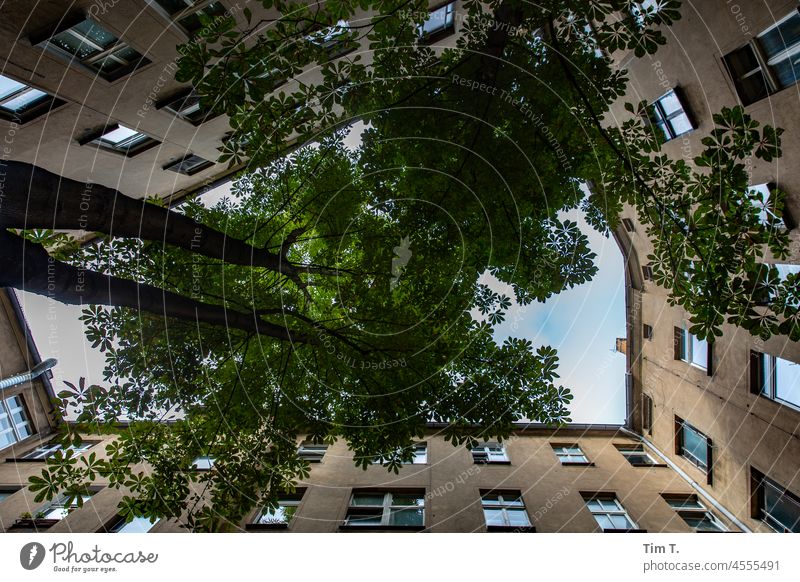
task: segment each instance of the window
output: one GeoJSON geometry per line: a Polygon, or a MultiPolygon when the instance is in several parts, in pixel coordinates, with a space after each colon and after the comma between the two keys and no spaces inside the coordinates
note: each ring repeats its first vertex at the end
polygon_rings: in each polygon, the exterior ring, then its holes
{"type": "Polygon", "coordinates": [[[116,80],[149,63],[149,60],[97,23],[82,17],[63,21],[70,28],[63,28],[48,38],[32,44],[44,45],[67,58],[70,62],[77,61],[108,81],[116,80]]]}
{"type": "Polygon", "coordinates": [[[643,324],[643,335],[644,339],[648,340],[652,340],[653,338],[653,327],[647,324],[643,324]]]}
{"type": "Polygon", "coordinates": [[[524,502],[519,491],[490,491],[481,493],[481,501],[487,528],[491,529],[527,527],[531,526],[524,502]]]}
{"type": "Polygon", "coordinates": [[[297,511],[304,494],[304,490],[299,489],[293,493],[285,493],[278,498],[278,505],[275,509],[264,508],[256,517],[253,523],[247,526],[256,526],[249,529],[257,529],[257,526],[284,527],[289,524],[297,511]]]}
{"type": "Polygon", "coordinates": [[[455,30],[455,2],[450,2],[431,11],[428,18],[418,28],[419,36],[429,41],[452,34],[455,30]]]}
{"type": "Polygon", "coordinates": [[[725,55],[723,61],[732,79],[739,98],[744,105],[749,105],[796,83],[800,66],[800,13],[796,10],[768,28],[747,44],[725,55]]]}
{"type": "Polygon", "coordinates": [[[0,487],[0,504],[9,497],[18,491],[22,487],[0,487]]]}
{"type": "Polygon", "coordinates": [[[80,145],[92,144],[105,150],[125,155],[131,157],[160,143],[144,133],[138,131],[119,124],[113,124],[91,134],[79,141],[80,145]]]}
{"type": "Polygon", "coordinates": [[[751,392],[758,394],[775,401],[800,408],[800,365],[785,359],[765,353],[751,351],[751,392]]]}
{"type": "Polygon", "coordinates": [[[552,447],[557,457],[562,465],[586,465],[590,464],[587,458],[578,445],[559,445],[553,444],[552,447]]]}
{"type": "Polygon", "coordinates": [[[210,19],[227,14],[225,7],[219,2],[207,0],[150,0],[164,12],[169,19],[177,24],[191,37],[204,26],[201,20],[201,15],[210,19]]]}
{"type": "Polygon", "coordinates": [[[753,496],[753,507],[752,518],[764,520],[773,530],[786,533],[791,532],[800,534],[800,498],[776,482],[752,468],[751,477],[753,496]]]}
{"type": "Polygon", "coordinates": [[[646,280],[653,280],[653,274],[652,267],[649,265],[644,265],[642,266],[642,270],[643,278],[646,280]]]}
{"type": "Polygon", "coordinates": [[[684,457],[700,469],[707,473],[707,481],[711,485],[712,449],[712,440],[679,417],[675,417],[676,433],[676,453],[684,457]]]}
{"type": "Polygon", "coordinates": [[[697,532],[724,532],[728,530],[698,499],[696,495],[663,495],[664,499],[693,530],[697,532]]]}
{"type": "Polygon", "coordinates": [[[90,500],[93,492],[88,493],[77,496],[70,502],[67,502],[67,498],[63,496],[60,497],[41,511],[42,519],[60,520],[65,518],[74,510],[79,508],[79,497],[81,500],[81,505],[90,500]]]}
{"type": "Polygon", "coordinates": [[[197,470],[209,470],[214,467],[215,458],[210,456],[199,456],[194,459],[192,465],[192,469],[197,470]]]}
{"type": "Polygon", "coordinates": [[[589,510],[597,522],[604,532],[611,531],[623,531],[636,530],[637,526],[629,516],[624,508],[614,494],[603,494],[599,495],[593,495],[585,499],[586,505],[589,510]]]}
{"type": "Polygon", "coordinates": [[[65,103],[58,99],[47,93],[0,74],[0,118],[21,123],[25,123],[65,103]]]}
{"type": "Polygon", "coordinates": [[[19,459],[24,460],[45,460],[56,454],[59,451],[63,451],[65,456],[69,450],[73,452],[73,456],[78,456],[90,448],[98,443],[98,441],[84,441],[78,446],[72,445],[65,447],[59,443],[50,443],[39,446],[25,454],[19,459]]]}
{"type": "Polygon", "coordinates": [[[652,399],[649,395],[642,393],[642,430],[648,434],[652,434],[653,414],[653,403],[652,399]]]}
{"type": "Polygon", "coordinates": [[[619,451],[632,466],[654,466],[658,464],[649,454],[642,445],[616,445],[619,451]]]}
{"type": "Polygon", "coordinates": [[[350,30],[349,22],[340,19],[335,25],[317,30],[306,36],[306,39],[326,51],[328,59],[334,59],[352,51],[354,48],[347,45],[347,34],[350,30]]]}
{"type": "Polygon", "coordinates": [[[484,442],[473,448],[471,451],[474,463],[509,463],[509,459],[506,453],[505,446],[502,444],[495,442],[484,442]]]}
{"type": "Polygon", "coordinates": [[[701,369],[706,370],[707,374],[711,375],[712,350],[706,341],[699,339],[684,328],[674,327],[674,359],[681,360],[701,369]]]}
{"type": "MultiPolygon", "coordinates": [[[[413,458],[410,464],[427,464],[427,443],[421,442],[413,445],[413,458]]],[[[375,464],[380,464],[386,460],[379,457],[377,457],[371,461],[375,464]]]]}
{"type": "Polygon", "coordinates": [[[422,528],[424,524],[424,493],[419,492],[394,491],[390,492],[356,491],[352,495],[345,522],[345,526],[362,527],[411,527],[422,528]]]}
{"type": "Polygon", "coordinates": [[[685,100],[679,95],[680,93],[677,88],[671,90],[653,102],[649,110],[651,124],[657,126],[663,134],[666,141],[671,140],[694,129],[694,126],[687,113],[685,105],[685,100]]]}
{"type": "Polygon", "coordinates": [[[321,462],[328,447],[328,445],[322,444],[316,444],[310,441],[305,441],[298,447],[298,456],[303,459],[311,463],[316,463],[321,462]]]}
{"type": "Polygon", "coordinates": [[[189,176],[196,174],[214,165],[214,163],[198,156],[193,154],[189,154],[178,160],[163,167],[163,169],[189,176]]]}
{"type": "Polygon", "coordinates": [[[658,12],[659,8],[659,0],[643,0],[631,3],[630,10],[638,27],[644,27],[645,22],[644,21],[646,17],[658,12]]]}
{"type": "Polygon", "coordinates": [[[177,117],[195,126],[199,126],[216,115],[210,114],[201,107],[200,100],[200,96],[195,93],[193,89],[187,89],[161,102],[155,107],[158,109],[163,109],[171,113],[177,117]]]}
{"type": "Polygon", "coordinates": [[[749,193],[755,198],[754,203],[759,210],[759,218],[761,223],[767,225],[775,221],[781,222],[788,228],[794,225],[784,209],[782,216],[777,215],[770,206],[770,198],[772,189],[772,185],[768,184],[760,184],[749,187],[749,193]]]}
{"type": "Polygon", "coordinates": [[[108,533],[146,533],[152,529],[160,520],[157,518],[153,520],[145,517],[134,517],[132,521],[127,522],[125,518],[121,518],[109,528],[108,533]]]}
{"type": "Polygon", "coordinates": [[[622,223],[624,227],[627,232],[634,232],[635,230],[634,222],[629,218],[622,218],[622,223]]]}
{"type": "Polygon", "coordinates": [[[22,396],[16,395],[4,399],[0,399],[0,449],[5,448],[28,437],[33,433],[24,405],[22,396]]]}

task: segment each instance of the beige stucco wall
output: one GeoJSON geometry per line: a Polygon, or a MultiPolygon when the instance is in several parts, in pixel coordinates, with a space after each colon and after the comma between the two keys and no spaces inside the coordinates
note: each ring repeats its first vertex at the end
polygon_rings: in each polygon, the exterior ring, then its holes
{"type": "MultiPolygon", "coordinates": [[[[713,376],[673,358],[673,326],[681,327],[687,318],[682,309],[667,305],[667,292],[648,280],[642,284],[638,268],[653,249],[637,222],[637,232],[619,234],[630,242],[630,268],[639,280],[632,280],[629,333],[635,347],[631,369],[634,379],[636,411],[634,426],[640,426],[639,407],[641,390],[654,400],[653,442],[693,478],[704,483],[706,475],[675,453],[675,415],[684,419],[714,440],[713,484],[708,487],[712,494],[739,518],[756,531],[771,531],[762,522],[750,518],[750,466],[755,468],[794,492],[800,493],[800,410],[749,393],[749,352],[752,348],[800,363],[800,345],[777,336],[763,343],[742,330],[726,324],[714,348],[713,376]],[[654,327],[653,341],[642,339],[642,323],[654,327]]],[[[723,55],[746,43],[770,24],[797,9],[797,2],[784,0],[730,3],[722,1],[683,3],[682,19],[665,32],[669,42],[654,55],[635,60],[629,55],[618,60],[631,71],[628,93],[613,110],[613,118],[620,122],[628,115],[621,106],[624,101],[654,100],[676,85],[682,87],[698,129],[667,143],[663,150],[673,158],[690,160],[702,150],[701,140],[713,127],[712,114],[738,103],[736,92],[721,60],[723,55]]],[[[753,159],[751,184],[775,182],[788,194],[788,206],[793,217],[800,216],[800,117],[798,113],[798,88],[797,84],[745,108],[748,113],[763,124],[783,127],[783,158],[771,163],[753,159]]],[[[787,262],[798,264],[800,232],[792,230],[792,254],[787,262]]],[[[629,208],[624,215],[635,219],[635,212],[629,208]]]]}

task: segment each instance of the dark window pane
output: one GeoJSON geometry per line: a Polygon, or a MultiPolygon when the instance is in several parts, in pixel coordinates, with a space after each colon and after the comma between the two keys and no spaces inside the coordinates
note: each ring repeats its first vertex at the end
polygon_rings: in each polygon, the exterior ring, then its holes
{"type": "Polygon", "coordinates": [[[726,55],[724,59],[740,98],[745,105],[755,102],[769,95],[769,90],[767,82],[750,45],[747,45],[726,55]]]}
{"type": "Polygon", "coordinates": [[[390,525],[411,526],[423,526],[423,510],[420,508],[411,508],[413,509],[392,510],[390,516],[390,525]]]}
{"type": "Polygon", "coordinates": [[[92,41],[104,49],[109,47],[117,41],[117,37],[99,25],[88,20],[85,20],[71,28],[76,32],[92,41]]]}
{"type": "Polygon", "coordinates": [[[83,60],[98,52],[95,48],[85,43],[70,33],[66,31],[52,37],[49,42],[67,52],[76,56],[78,59],[83,60]]]}
{"type": "Polygon", "coordinates": [[[769,59],[778,53],[800,42],[800,13],[795,15],[780,24],[757,38],[769,59]]]}
{"type": "Polygon", "coordinates": [[[772,65],[772,69],[778,81],[778,84],[783,88],[788,87],[796,83],[800,75],[800,52],[791,57],[778,62],[772,65]]]}

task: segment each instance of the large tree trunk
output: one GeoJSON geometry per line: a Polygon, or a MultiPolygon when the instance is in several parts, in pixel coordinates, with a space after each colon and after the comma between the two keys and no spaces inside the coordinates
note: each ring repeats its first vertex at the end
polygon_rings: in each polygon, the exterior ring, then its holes
{"type": "Polygon", "coordinates": [[[259,249],[199,223],[179,213],[129,197],[114,189],[91,182],[83,183],[59,176],[41,168],[23,162],[7,161],[4,197],[0,206],[0,227],[23,229],[50,229],[83,230],[121,237],[132,237],[174,245],[189,251],[235,264],[256,266],[287,274],[294,274],[294,268],[278,254],[259,249]]]}
{"type": "Polygon", "coordinates": [[[221,306],[205,303],[152,286],[77,268],[50,257],[42,247],[0,229],[0,287],[9,287],[53,298],[63,303],[80,305],[95,304],[133,308],[160,316],[229,327],[297,343],[314,343],[313,339],[303,334],[294,333],[286,327],[262,321],[256,313],[246,313],[227,309],[221,306]]]}

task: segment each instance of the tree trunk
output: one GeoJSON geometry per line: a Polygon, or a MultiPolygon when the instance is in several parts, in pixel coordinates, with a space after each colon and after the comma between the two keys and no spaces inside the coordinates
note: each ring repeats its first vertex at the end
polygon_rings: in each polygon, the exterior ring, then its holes
{"type": "Polygon", "coordinates": [[[160,316],[229,327],[297,343],[314,343],[313,339],[303,334],[294,333],[286,327],[262,321],[257,314],[234,311],[221,306],[205,303],[149,285],[81,269],[54,259],[41,247],[4,230],[0,230],[0,285],[50,297],[67,304],[82,305],[95,304],[133,308],[160,316]]]}
{"type": "Polygon", "coordinates": [[[235,264],[262,267],[285,274],[294,274],[294,268],[279,255],[260,249],[201,224],[182,214],[129,197],[114,189],[90,182],[84,183],[59,176],[41,168],[23,162],[7,161],[4,197],[0,204],[0,228],[85,230],[120,237],[132,237],[174,245],[188,251],[235,264]]]}

